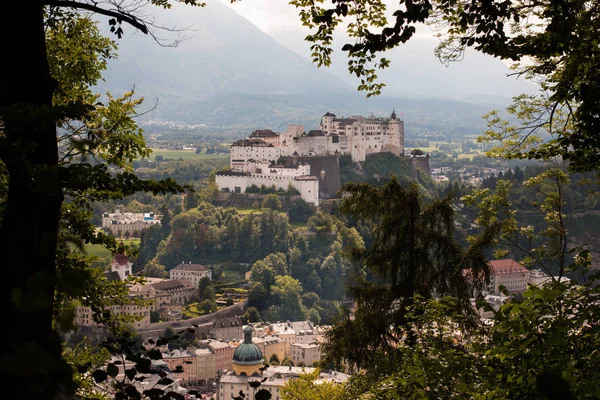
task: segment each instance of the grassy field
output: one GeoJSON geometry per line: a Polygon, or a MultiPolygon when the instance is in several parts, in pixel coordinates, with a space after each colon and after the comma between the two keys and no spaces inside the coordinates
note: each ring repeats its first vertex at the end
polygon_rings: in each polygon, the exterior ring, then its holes
{"type": "Polygon", "coordinates": [[[297,229],[307,229],[307,223],[303,222],[291,222],[290,224],[292,228],[297,229]]]}
{"type": "Polygon", "coordinates": [[[207,154],[203,153],[197,154],[193,151],[187,150],[175,150],[161,149],[153,148],[149,159],[154,160],[156,156],[161,156],[165,159],[172,159],[176,160],[180,159],[187,160],[194,160],[217,159],[224,159],[230,156],[227,154],[207,154]]]}
{"type": "Polygon", "coordinates": [[[248,215],[252,213],[256,215],[259,215],[263,213],[263,210],[247,209],[243,209],[235,207],[238,214],[243,215],[248,215]]]}
{"type": "MultiPolygon", "coordinates": [[[[109,250],[108,250],[101,245],[88,244],[84,244],[84,249],[87,255],[99,257],[100,258],[111,259],[112,255],[109,250]]],[[[129,245],[134,244],[139,246],[140,242],[140,239],[130,239],[126,240],[122,240],[124,244],[129,245]]]]}

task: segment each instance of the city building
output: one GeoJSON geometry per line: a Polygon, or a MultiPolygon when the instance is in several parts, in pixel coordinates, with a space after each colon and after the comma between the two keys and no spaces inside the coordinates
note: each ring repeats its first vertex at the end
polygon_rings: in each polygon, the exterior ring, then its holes
{"type": "Polygon", "coordinates": [[[197,373],[198,381],[201,386],[208,386],[207,383],[211,382],[215,379],[217,375],[216,370],[216,357],[214,352],[209,349],[205,348],[198,348],[194,350],[197,358],[197,373]]]}
{"type": "Polygon", "coordinates": [[[227,341],[232,340],[239,340],[239,338],[243,337],[243,324],[241,318],[237,316],[234,317],[220,318],[216,320],[210,330],[210,337],[217,340],[227,341]]]}
{"type": "Polygon", "coordinates": [[[302,344],[298,343],[291,344],[291,357],[294,365],[301,366],[313,366],[314,363],[320,361],[321,357],[321,348],[319,343],[302,344]]]}
{"type": "MultiPolygon", "coordinates": [[[[145,304],[136,300],[147,299],[135,290],[131,290],[133,285],[129,285],[129,301],[124,304],[115,304],[106,307],[104,311],[116,316],[122,315],[123,316],[132,317],[130,324],[133,328],[138,329],[146,328],[150,323],[150,312],[153,311],[153,304],[145,304]]],[[[128,259],[128,256],[123,253],[117,253],[114,257],[111,267],[111,271],[104,274],[105,278],[110,281],[119,280],[124,281],[131,273],[131,264],[128,259]]],[[[93,320],[93,313],[91,307],[85,306],[78,306],[75,310],[74,324],[78,326],[87,327],[95,327],[100,325],[93,320]]]]}
{"type": "MultiPolygon", "coordinates": [[[[233,355],[232,364],[233,368],[220,376],[217,385],[217,400],[230,399],[244,393],[244,400],[255,400],[254,394],[256,390],[263,389],[270,392],[273,400],[281,400],[281,389],[289,379],[296,379],[302,374],[314,372],[315,368],[310,367],[270,366],[265,369],[264,364],[265,359],[259,346],[253,343],[252,334],[253,330],[251,326],[247,326],[244,330],[244,342],[237,347],[233,355]],[[250,383],[256,381],[261,382],[259,389],[251,388],[250,383]]],[[[334,371],[322,371],[316,383],[327,381],[340,383],[345,382],[349,379],[348,375],[334,371]]]]}
{"type": "Polygon", "coordinates": [[[111,264],[111,271],[118,274],[119,280],[124,281],[128,276],[132,274],[132,263],[129,261],[128,256],[121,252],[115,255],[113,260],[111,264]]]}
{"type": "Polygon", "coordinates": [[[175,371],[179,366],[184,371],[180,372],[173,372],[174,376],[178,379],[180,384],[185,387],[187,386],[191,386],[197,383],[198,379],[198,357],[193,349],[176,349],[166,353],[162,353],[162,359],[168,366],[171,371],[175,371]]]}
{"type": "Polygon", "coordinates": [[[527,288],[528,283],[529,283],[530,271],[512,259],[504,259],[500,260],[491,260],[489,263],[491,270],[489,290],[490,294],[496,295],[501,293],[500,286],[504,286],[510,293],[514,294],[523,293],[527,288]]]}
{"type": "Polygon", "coordinates": [[[471,299],[471,305],[476,311],[479,316],[484,319],[493,319],[494,313],[498,311],[502,305],[510,299],[510,296],[498,295],[487,295],[483,298],[489,305],[491,308],[491,310],[487,310],[483,308],[477,306],[477,299],[471,299]]]}
{"type": "Polygon", "coordinates": [[[201,279],[207,277],[212,280],[212,271],[204,266],[200,264],[192,264],[191,261],[188,263],[183,262],[174,268],[170,270],[170,279],[175,279],[186,280],[190,282],[194,287],[198,287],[199,283],[201,279]]]}
{"type": "Polygon", "coordinates": [[[282,339],[285,343],[284,353],[284,357],[291,357],[291,346],[296,340],[296,333],[289,323],[287,322],[282,323],[278,322],[278,323],[271,324],[270,329],[271,334],[276,336],[282,339]]]}
{"type": "MultiPolygon", "coordinates": [[[[529,284],[533,286],[541,286],[551,282],[554,280],[558,281],[559,276],[552,276],[540,270],[530,270],[529,284]]],[[[560,277],[560,282],[566,283],[571,280],[565,276],[560,277]]]]}
{"type": "MultiPolygon", "coordinates": [[[[129,323],[134,329],[143,329],[148,327],[150,323],[150,313],[152,310],[152,306],[135,304],[135,300],[136,296],[130,296],[129,299],[130,299],[129,303],[121,305],[113,305],[105,307],[104,311],[109,312],[113,315],[120,316],[118,315],[133,317],[135,320],[129,323]]],[[[74,324],[78,326],[95,327],[100,325],[93,320],[93,313],[90,307],[84,306],[76,307],[75,313],[74,324]]]]}
{"type": "MultiPolygon", "coordinates": [[[[140,394],[149,389],[157,389],[166,393],[170,392],[177,393],[186,393],[185,389],[181,387],[179,379],[171,371],[165,361],[161,360],[151,360],[151,368],[156,371],[161,371],[161,373],[147,374],[137,374],[131,382],[126,376],[126,371],[130,369],[135,369],[135,363],[127,359],[124,364],[120,356],[115,356],[106,362],[117,366],[118,372],[114,379],[107,379],[101,382],[96,382],[90,388],[101,396],[99,398],[116,398],[117,385],[113,384],[116,382],[130,382],[140,394]],[[168,379],[163,381],[163,377],[168,379]]],[[[96,398],[95,396],[89,396],[89,398],[96,398]]]]}
{"type": "Polygon", "coordinates": [[[152,300],[152,311],[158,311],[162,321],[174,321],[182,319],[182,306],[193,298],[198,295],[198,285],[194,286],[189,280],[177,279],[145,278],[150,281],[143,284],[134,284],[129,287],[130,294],[139,296],[147,300],[152,300]]]}
{"type": "Polygon", "coordinates": [[[141,231],[153,225],[160,224],[160,216],[153,213],[122,213],[118,207],[114,213],[104,213],[102,216],[102,228],[109,230],[114,236],[125,236],[129,235],[134,236],[138,236],[141,231]]]}
{"type": "Polygon", "coordinates": [[[199,341],[197,346],[201,348],[210,349],[215,356],[215,370],[217,374],[221,372],[226,370],[230,370],[232,366],[232,358],[234,349],[229,343],[216,340],[212,340],[203,340],[199,341]]]}
{"type": "Polygon", "coordinates": [[[257,345],[261,350],[265,358],[265,360],[270,361],[274,354],[281,363],[285,357],[285,341],[279,337],[273,336],[265,336],[261,337],[253,337],[253,343],[257,345]]]}
{"type": "Polygon", "coordinates": [[[295,321],[287,322],[287,325],[295,332],[295,337],[293,343],[298,344],[309,344],[322,341],[324,337],[324,328],[313,324],[311,321],[306,320],[304,321],[295,321]]]}

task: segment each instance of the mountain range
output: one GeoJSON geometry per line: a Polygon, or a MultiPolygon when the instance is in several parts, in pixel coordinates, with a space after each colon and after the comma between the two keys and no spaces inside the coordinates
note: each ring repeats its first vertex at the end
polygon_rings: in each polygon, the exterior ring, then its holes
{"type": "MultiPolygon", "coordinates": [[[[177,6],[156,16],[168,27],[193,27],[181,33],[190,37],[174,47],[163,47],[147,36],[125,26],[125,36],[118,41],[118,60],[110,60],[99,90],[119,93],[135,87],[136,93],[146,99],[146,107],[151,108],[156,103],[156,108],[139,119],[142,124],[152,121],[175,121],[248,132],[260,128],[284,129],[287,124],[305,124],[309,129],[318,125],[320,115],[328,111],[341,115],[389,115],[394,109],[406,119],[407,133],[471,134],[480,132],[483,126],[481,115],[506,105],[510,95],[532,90],[528,85],[505,78],[508,68],[500,61],[473,54],[463,61],[449,67],[442,66],[433,55],[433,42],[414,40],[388,56],[392,61],[392,67],[380,75],[387,85],[382,96],[366,99],[365,94],[356,92],[356,81],[344,70],[346,63],[341,52],[334,52],[333,68],[318,68],[298,51],[293,51],[259,29],[242,16],[217,0],[209,0],[203,9],[177,6]]],[[[175,32],[157,31],[157,35],[172,36],[175,32]]]]}

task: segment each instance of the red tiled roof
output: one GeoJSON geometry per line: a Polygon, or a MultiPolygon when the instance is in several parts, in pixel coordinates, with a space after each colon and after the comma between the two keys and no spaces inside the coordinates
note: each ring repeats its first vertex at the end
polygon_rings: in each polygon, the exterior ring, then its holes
{"type": "Polygon", "coordinates": [[[528,271],[528,270],[513,259],[504,259],[500,260],[491,260],[489,263],[492,269],[492,273],[495,275],[498,275],[514,273],[520,273],[528,271]]]}
{"type": "Polygon", "coordinates": [[[121,265],[127,265],[128,261],[128,256],[124,254],[120,253],[115,255],[115,260],[113,260],[121,265]]]}

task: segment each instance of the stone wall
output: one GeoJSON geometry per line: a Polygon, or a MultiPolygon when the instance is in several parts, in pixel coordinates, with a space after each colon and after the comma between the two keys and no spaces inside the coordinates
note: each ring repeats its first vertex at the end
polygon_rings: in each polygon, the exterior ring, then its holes
{"type": "Polygon", "coordinates": [[[158,338],[164,331],[169,326],[176,331],[178,331],[196,324],[199,326],[195,328],[197,336],[201,336],[204,334],[208,335],[213,322],[220,318],[239,316],[243,315],[247,307],[247,300],[222,309],[216,312],[198,317],[172,322],[166,322],[152,323],[142,330],[138,330],[138,333],[145,339],[150,337],[154,338],[158,338]]]}
{"type": "Polygon", "coordinates": [[[431,176],[431,173],[429,159],[429,155],[421,156],[416,156],[412,155],[405,158],[411,167],[413,172],[413,176],[416,180],[417,174],[417,170],[422,170],[427,176],[431,176]]]}

